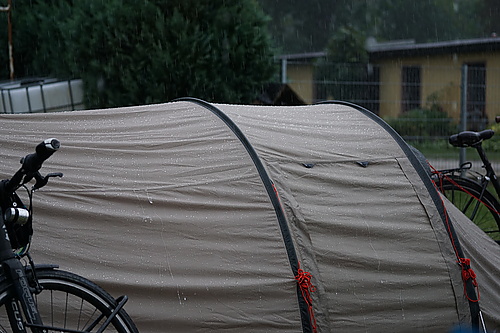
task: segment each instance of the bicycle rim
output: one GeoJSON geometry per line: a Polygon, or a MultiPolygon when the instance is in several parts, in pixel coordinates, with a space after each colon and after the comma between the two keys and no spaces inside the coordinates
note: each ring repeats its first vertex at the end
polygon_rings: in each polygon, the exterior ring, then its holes
{"type": "Polygon", "coordinates": [[[493,195],[486,189],[481,198],[482,187],[478,184],[470,180],[458,177],[452,177],[450,181],[444,179],[441,189],[445,196],[478,226],[492,238],[498,242],[500,239],[500,205],[493,195]]]}
{"type": "MultiPolygon", "coordinates": [[[[37,271],[38,281],[42,288],[42,292],[36,296],[36,303],[44,324],[51,327],[47,332],[97,332],[109,316],[116,304],[113,298],[101,288],[89,281],[76,275],[66,272],[55,270],[37,271]]],[[[106,333],[133,333],[138,331],[123,308],[105,330],[106,333]]],[[[0,287],[0,332],[11,332],[5,304],[12,299],[12,288],[4,282],[0,287]]]]}

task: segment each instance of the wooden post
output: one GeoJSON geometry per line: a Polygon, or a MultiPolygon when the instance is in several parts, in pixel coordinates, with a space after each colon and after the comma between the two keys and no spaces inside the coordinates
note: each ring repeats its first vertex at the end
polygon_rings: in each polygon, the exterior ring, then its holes
{"type": "Polygon", "coordinates": [[[8,5],[5,7],[0,7],[0,11],[7,12],[8,18],[8,41],[9,59],[10,79],[13,80],[14,78],[14,65],[13,52],[12,31],[12,23],[11,19],[12,5],[12,0],[8,0],[8,5]]]}

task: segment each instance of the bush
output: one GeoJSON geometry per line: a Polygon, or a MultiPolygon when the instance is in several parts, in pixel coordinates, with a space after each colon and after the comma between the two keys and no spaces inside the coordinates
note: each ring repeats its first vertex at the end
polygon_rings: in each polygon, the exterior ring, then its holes
{"type": "Polygon", "coordinates": [[[487,153],[490,152],[500,152],[500,124],[496,123],[488,127],[491,129],[495,132],[495,135],[490,139],[483,142],[483,146],[487,153]]]}
{"type": "Polygon", "coordinates": [[[437,109],[415,109],[404,113],[400,116],[396,118],[387,118],[386,122],[398,132],[402,136],[406,138],[418,139],[435,138],[445,138],[456,132],[457,126],[453,120],[444,112],[437,109]]]}

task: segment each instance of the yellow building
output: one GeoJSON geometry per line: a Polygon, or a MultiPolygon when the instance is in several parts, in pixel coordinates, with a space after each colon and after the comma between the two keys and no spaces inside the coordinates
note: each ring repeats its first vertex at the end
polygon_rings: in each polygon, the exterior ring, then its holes
{"type": "MultiPolygon", "coordinates": [[[[467,97],[466,110],[470,122],[492,122],[495,116],[500,115],[500,38],[487,38],[418,44],[411,41],[404,41],[384,43],[371,43],[367,45],[371,68],[376,68],[378,87],[375,111],[382,117],[397,116],[411,109],[419,108],[438,107],[456,120],[460,118],[462,106],[461,101],[463,97],[467,97]],[[466,83],[466,91],[461,89],[463,83],[466,83]]],[[[319,83],[315,79],[317,68],[315,64],[317,60],[327,57],[325,52],[285,55],[280,57],[282,83],[286,83],[307,103],[315,103],[327,97],[317,94],[319,83]]]]}
{"type": "Polygon", "coordinates": [[[403,43],[371,44],[368,48],[371,64],[379,67],[379,98],[381,116],[396,116],[411,109],[428,107],[434,104],[454,118],[459,119],[462,105],[461,101],[465,96],[467,115],[472,122],[491,122],[500,112],[500,38],[488,38],[432,43],[417,44],[409,42],[403,43]],[[467,88],[462,91],[462,86],[467,88]]]}

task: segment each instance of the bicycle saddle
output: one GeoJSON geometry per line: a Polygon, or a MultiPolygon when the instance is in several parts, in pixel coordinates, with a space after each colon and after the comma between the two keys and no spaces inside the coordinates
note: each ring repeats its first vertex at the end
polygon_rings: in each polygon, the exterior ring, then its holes
{"type": "Polygon", "coordinates": [[[490,139],[494,134],[494,130],[488,129],[480,132],[466,131],[461,132],[457,134],[451,135],[449,138],[449,143],[454,146],[463,148],[466,147],[471,147],[480,143],[484,140],[490,139]]]}

